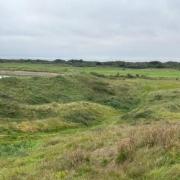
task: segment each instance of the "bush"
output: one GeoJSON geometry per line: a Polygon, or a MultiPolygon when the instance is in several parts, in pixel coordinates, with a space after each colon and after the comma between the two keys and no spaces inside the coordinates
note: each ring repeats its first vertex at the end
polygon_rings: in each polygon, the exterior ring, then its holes
{"type": "Polygon", "coordinates": [[[116,158],[116,163],[119,163],[117,164],[125,162],[127,160],[132,160],[133,156],[133,151],[134,153],[135,147],[134,140],[132,138],[128,138],[123,140],[118,144],[118,154],[116,158]]]}
{"type": "Polygon", "coordinates": [[[132,131],[131,133],[133,137],[134,137],[136,142],[136,146],[143,146],[151,148],[151,147],[155,146],[159,146],[163,148],[164,149],[168,149],[175,146],[178,146],[180,131],[180,126],[176,125],[167,125],[169,124],[161,126],[162,125],[150,125],[143,128],[143,127],[140,128],[132,131]]]}
{"type": "Polygon", "coordinates": [[[65,158],[65,160],[69,168],[76,168],[86,162],[89,162],[89,156],[86,152],[81,149],[77,149],[73,151],[68,153],[65,158]]]}

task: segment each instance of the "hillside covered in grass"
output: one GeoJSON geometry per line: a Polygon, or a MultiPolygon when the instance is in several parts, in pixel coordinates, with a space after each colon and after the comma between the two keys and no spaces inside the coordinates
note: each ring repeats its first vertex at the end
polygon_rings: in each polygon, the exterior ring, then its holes
{"type": "MultiPolygon", "coordinates": [[[[45,67],[44,71],[58,73],[58,76],[50,77],[13,76],[0,79],[0,179],[41,179],[45,180],[64,179],[138,179],[158,179],[167,180],[171,179],[175,180],[180,178],[180,126],[179,122],[180,116],[180,76],[178,70],[154,70],[150,69],[144,70],[135,70],[127,69],[123,70],[110,67],[88,67],[83,69],[78,67],[43,65],[45,67]]],[[[0,68],[6,70],[12,70],[41,71],[41,66],[37,65],[16,63],[4,63],[0,68]]]]}

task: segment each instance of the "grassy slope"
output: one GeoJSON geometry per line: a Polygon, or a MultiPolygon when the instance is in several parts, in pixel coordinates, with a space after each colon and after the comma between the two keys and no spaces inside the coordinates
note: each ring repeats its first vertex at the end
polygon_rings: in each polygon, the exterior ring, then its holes
{"type": "MultiPolygon", "coordinates": [[[[66,72],[70,72],[75,74],[49,78],[9,78],[0,80],[0,178],[9,179],[122,179],[179,179],[180,162],[179,141],[180,126],[178,121],[180,116],[180,85],[179,80],[171,79],[166,79],[162,80],[158,79],[142,79],[136,78],[130,79],[117,77],[115,78],[104,78],[77,72],[81,70],[89,72],[89,68],[70,68],[66,67],[66,72]]],[[[47,65],[38,66],[34,65],[19,65],[13,64],[15,70],[21,66],[27,70],[41,70],[42,67],[47,65]]],[[[151,70],[151,75],[155,73],[154,77],[167,76],[166,70],[159,74],[159,71],[151,70]]],[[[109,74],[109,68],[99,69],[93,68],[97,73],[109,74]]],[[[51,66],[45,70],[52,71],[51,66]]],[[[53,67],[58,71],[60,67],[53,67]]],[[[141,70],[149,74],[148,70],[141,70]]],[[[176,77],[170,73],[169,77],[176,77]]],[[[118,72],[111,69],[114,74],[118,72]]]]}

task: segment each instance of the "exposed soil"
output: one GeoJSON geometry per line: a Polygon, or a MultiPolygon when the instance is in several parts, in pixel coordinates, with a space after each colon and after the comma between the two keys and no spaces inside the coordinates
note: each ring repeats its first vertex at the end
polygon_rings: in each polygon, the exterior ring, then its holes
{"type": "Polygon", "coordinates": [[[41,72],[26,71],[12,71],[4,70],[0,70],[0,75],[5,76],[26,76],[41,77],[52,77],[60,75],[57,73],[41,72]]]}

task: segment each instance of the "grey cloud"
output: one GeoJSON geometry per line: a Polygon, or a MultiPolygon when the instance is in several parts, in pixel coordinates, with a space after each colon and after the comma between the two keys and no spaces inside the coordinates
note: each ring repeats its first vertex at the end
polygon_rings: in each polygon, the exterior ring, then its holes
{"type": "Polygon", "coordinates": [[[180,25],[178,22],[180,18],[180,2],[176,0],[97,0],[37,0],[0,0],[0,57],[15,58],[20,57],[29,58],[27,57],[42,58],[73,58],[96,59],[102,60],[107,59],[155,59],[176,60],[180,59],[180,39],[179,35],[180,31],[180,25]]]}

